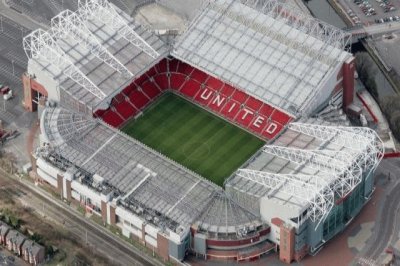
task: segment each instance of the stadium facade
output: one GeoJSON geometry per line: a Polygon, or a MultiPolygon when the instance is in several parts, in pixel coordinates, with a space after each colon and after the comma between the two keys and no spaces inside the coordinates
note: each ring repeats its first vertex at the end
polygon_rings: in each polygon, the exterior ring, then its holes
{"type": "Polygon", "coordinates": [[[24,38],[24,48],[29,59],[28,70],[23,77],[25,109],[40,112],[40,145],[32,156],[34,175],[51,185],[68,201],[77,201],[92,212],[102,217],[104,223],[119,227],[125,236],[138,240],[166,260],[183,260],[188,252],[210,259],[248,260],[273,250],[279,251],[280,260],[289,262],[317,252],[321,246],[338,233],[358,214],[374,190],[374,171],[382,158],[383,150],[382,142],[374,131],[367,128],[348,127],[340,108],[346,111],[352,103],[354,84],[354,58],[347,50],[351,39],[350,35],[276,0],[258,1],[221,0],[205,1],[198,15],[173,44],[167,43],[106,0],[80,1],[77,11],[64,11],[52,19],[50,30],[38,29],[24,38]],[[223,189],[123,133],[118,129],[129,120],[141,115],[142,111],[166,91],[174,93],[266,141],[266,145],[225,181],[223,189]]]}

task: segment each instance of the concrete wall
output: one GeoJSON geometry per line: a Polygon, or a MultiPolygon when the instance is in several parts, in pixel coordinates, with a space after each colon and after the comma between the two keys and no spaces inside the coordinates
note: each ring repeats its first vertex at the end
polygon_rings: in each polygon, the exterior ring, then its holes
{"type": "MultiPolygon", "coordinates": [[[[29,60],[28,63],[28,68],[27,72],[32,76],[34,76],[34,80],[38,83],[44,85],[47,92],[47,96],[49,100],[57,101],[58,102],[60,98],[59,93],[57,88],[58,84],[53,78],[49,76],[43,71],[41,66],[33,60],[29,60]]],[[[57,76],[57,72],[56,75],[54,76],[57,76]]]]}

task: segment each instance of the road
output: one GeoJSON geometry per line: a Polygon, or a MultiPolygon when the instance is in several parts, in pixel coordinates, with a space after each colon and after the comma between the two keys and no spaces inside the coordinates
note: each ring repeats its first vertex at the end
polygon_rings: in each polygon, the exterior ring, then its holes
{"type": "Polygon", "coordinates": [[[395,228],[399,228],[400,222],[396,217],[399,217],[400,207],[400,175],[399,177],[400,169],[400,159],[387,159],[382,161],[377,171],[384,170],[386,173],[391,172],[391,188],[388,188],[388,191],[382,203],[376,220],[372,238],[368,241],[367,246],[363,253],[371,259],[376,261],[380,254],[382,254],[391,241],[393,236],[397,234],[395,228]]]}
{"type": "Polygon", "coordinates": [[[47,193],[36,187],[27,180],[22,179],[21,181],[11,180],[15,187],[29,195],[24,202],[28,206],[33,208],[43,215],[46,215],[46,219],[51,220],[60,224],[64,224],[65,229],[80,239],[83,243],[87,242],[90,248],[95,252],[105,255],[114,265],[163,265],[162,263],[144,253],[125,241],[112,234],[109,230],[82,216],[82,214],[63,203],[53,198],[47,193]]]}

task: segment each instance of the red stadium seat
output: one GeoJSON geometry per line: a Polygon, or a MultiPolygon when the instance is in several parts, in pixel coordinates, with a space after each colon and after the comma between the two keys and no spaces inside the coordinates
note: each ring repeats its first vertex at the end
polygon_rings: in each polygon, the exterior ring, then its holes
{"type": "Polygon", "coordinates": [[[259,111],[261,107],[263,104],[263,102],[259,100],[252,97],[249,97],[245,104],[248,108],[253,110],[254,111],[259,111]]]}
{"type": "Polygon", "coordinates": [[[280,124],[276,123],[267,123],[267,124],[263,130],[261,135],[268,139],[271,139],[275,137],[283,128],[284,127],[280,124]]]}
{"type": "Polygon", "coordinates": [[[235,92],[235,88],[234,88],[231,86],[227,84],[224,84],[224,85],[220,91],[224,96],[229,97],[235,92]]]}
{"type": "Polygon", "coordinates": [[[164,73],[168,72],[168,59],[165,58],[159,62],[155,67],[156,71],[159,73],[164,73]]]}
{"type": "Polygon", "coordinates": [[[221,94],[215,94],[213,99],[209,102],[208,107],[214,111],[216,112],[220,112],[225,105],[228,101],[228,98],[224,96],[221,94]]]}
{"type": "Polygon", "coordinates": [[[154,75],[154,79],[156,83],[161,90],[164,90],[169,89],[169,79],[165,73],[163,74],[159,74],[155,76],[154,75]]]}
{"type": "Polygon", "coordinates": [[[141,92],[139,91],[135,91],[131,93],[129,97],[130,101],[136,108],[140,110],[141,109],[146,105],[148,104],[150,100],[141,92]]]}
{"type": "Polygon", "coordinates": [[[173,59],[169,61],[169,72],[177,72],[178,70],[178,66],[180,61],[176,59],[173,59]]]}
{"type": "Polygon", "coordinates": [[[232,97],[234,98],[232,99],[234,99],[240,103],[244,104],[249,97],[247,94],[242,91],[238,90],[235,90],[235,91],[232,97]]]}
{"type": "Polygon", "coordinates": [[[131,83],[130,85],[125,88],[122,92],[125,96],[131,95],[129,94],[134,91],[135,89],[136,91],[137,85],[135,83],[131,83]]]}
{"type": "Polygon", "coordinates": [[[273,113],[272,114],[271,119],[278,122],[283,125],[287,124],[291,119],[291,117],[284,113],[276,109],[275,109],[273,113]]]}
{"type": "Polygon", "coordinates": [[[126,120],[134,116],[137,112],[137,110],[129,103],[125,101],[119,104],[114,106],[117,112],[126,120]]]}
{"type": "Polygon", "coordinates": [[[246,128],[249,126],[252,121],[254,117],[254,112],[246,108],[242,108],[239,112],[235,119],[235,121],[246,128]]]}
{"type": "Polygon", "coordinates": [[[199,83],[203,83],[207,80],[208,76],[207,74],[199,70],[195,69],[194,69],[191,75],[191,78],[199,82],[199,83]]]}
{"type": "Polygon", "coordinates": [[[152,99],[158,96],[161,92],[157,86],[152,82],[150,81],[146,81],[148,82],[144,82],[141,87],[144,93],[151,99],[152,99]]]}
{"type": "Polygon", "coordinates": [[[150,68],[146,73],[146,75],[148,78],[152,77],[157,74],[157,72],[156,67],[154,67],[150,68]]]}
{"type": "Polygon", "coordinates": [[[171,89],[180,90],[182,86],[185,82],[186,80],[184,75],[179,73],[171,73],[170,81],[171,85],[171,89]]]}
{"type": "MultiPolygon", "coordinates": [[[[134,83],[137,85],[135,86],[140,86],[143,82],[147,81],[149,78],[146,74],[144,74],[142,75],[136,79],[135,78],[134,83]]],[[[127,93],[126,95],[128,95],[127,93]]]]}
{"type": "Polygon", "coordinates": [[[108,110],[104,110],[100,109],[98,110],[94,113],[94,117],[100,117],[101,118],[107,111],[108,110]]]}
{"type": "Polygon", "coordinates": [[[125,95],[120,93],[120,94],[117,95],[112,99],[116,101],[116,103],[120,103],[124,101],[125,99],[125,95]]]}
{"type": "Polygon", "coordinates": [[[186,75],[190,75],[194,69],[193,67],[183,62],[180,62],[178,68],[178,72],[186,75]]]}
{"type": "Polygon", "coordinates": [[[207,79],[205,83],[207,87],[208,87],[215,90],[219,90],[223,87],[224,83],[221,81],[211,76],[210,75],[208,79],[207,79]]]}
{"type": "Polygon", "coordinates": [[[105,122],[114,127],[118,128],[124,121],[119,115],[114,112],[110,110],[109,109],[102,117],[102,118],[105,122]]]}
{"type": "Polygon", "coordinates": [[[259,113],[260,115],[265,117],[268,118],[269,118],[274,110],[275,109],[267,104],[263,104],[263,105],[260,110],[259,113]]]}
{"type": "Polygon", "coordinates": [[[240,104],[237,102],[232,100],[225,104],[225,105],[222,110],[221,114],[225,117],[231,120],[233,120],[237,114],[240,110],[240,104]]]}
{"type": "Polygon", "coordinates": [[[182,93],[187,96],[191,98],[195,97],[198,92],[199,92],[201,84],[196,81],[192,79],[189,80],[183,84],[183,86],[180,91],[182,93]]]}

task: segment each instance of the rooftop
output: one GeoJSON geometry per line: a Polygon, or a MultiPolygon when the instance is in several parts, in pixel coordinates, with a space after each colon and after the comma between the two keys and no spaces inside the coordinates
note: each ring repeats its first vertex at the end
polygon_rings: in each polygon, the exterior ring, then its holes
{"type": "Polygon", "coordinates": [[[24,38],[24,48],[31,64],[36,62],[42,70],[55,79],[61,89],[74,99],[90,107],[94,110],[129,84],[133,78],[138,77],[151,66],[166,55],[167,49],[165,43],[143,26],[135,23],[131,17],[109,2],[101,0],[81,1],[77,11],[66,10],[51,19],[51,28],[46,31],[39,29],[34,31],[24,38]]]}
{"type": "Polygon", "coordinates": [[[276,0],[256,1],[215,0],[206,2],[204,9],[192,22],[186,32],[182,35],[174,46],[172,55],[206,72],[232,84],[274,106],[295,114],[313,110],[312,102],[317,96],[318,90],[332,71],[341,66],[341,61],[352,55],[344,50],[349,44],[351,36],[341,30],[329,25],[301,12],[297,9],[276,0]]]}
{"type": "Polygon", "coordinates": [[[225,183],[229,191],[238,191],[256,198],[267,197],[282,206],[286,206],[291,210],[290,217],[300,217],[304,212],[308,212],[307,216],[301,219],[310,217],[317,222],[323,220],[332,207],[336,196],[344,197],[354,189],[361,181],[363,171],[367,169],[375,169],[382,157],[383,149],[381,141],[374,131],[364,128],[333,126],[324,121],[311,118],[302,123],[297,122],[289,124],[288,129],[272,143],[264,147],[253,160],[249,162],[240,169],[225,183]]]}
{"type": "Polygon", "coordinates": [[[241,228],[246,224],[260,224],[258,217],[243,209],[234,202],[225,198],[225,194],[221,188],[132,138],[98,120],[87,118],[80,114],[61,108],[46,108],[41,119],[41,129],[46,143],[50,144],[52,152],[67,162],[66,171],[71,165],[87,173],[86,177],[80,180],[98,191],[104,191],[105,187],[113,190],[123,206],[137,212],[141,212],[145,216],[151,215],[145,219],[174,230],[180,226],[187,227],[194,223],[200,216],[204,214],[210,203],[227,204],[229,211],[226,215],[218,212],[208,213],[203,219],[205,223],[214,228],[218,232],[223,224],[230,226],[228,230],[241,228]],[[216,215],[213,220],[208,215],[216,215]],[[101,184],[97,183],[101,180],[101,184]]]}

